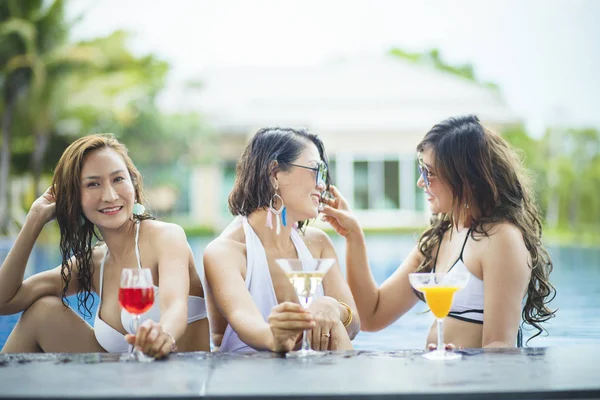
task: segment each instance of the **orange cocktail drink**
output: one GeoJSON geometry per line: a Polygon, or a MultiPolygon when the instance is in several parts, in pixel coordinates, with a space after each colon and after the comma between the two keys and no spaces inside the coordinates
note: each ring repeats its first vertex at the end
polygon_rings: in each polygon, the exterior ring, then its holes
{"type": "Polygon", "coordinates": [[[437,327],[437,350],[423,354],[423,357],[432,360],[450,360],[460,358],[460,354],[446,351],[443,339],[443,319],[448,316],[451,308],[455,292],[465,287],[469,278],[468,274],[461,272],[441,273],[429,272],[409,273],[409,282],[414,289],[424,294],[425,300],[436,319],[437,327]]]}
{"type": "Polygon", "coordinates": [[[454,293],[460,289],[460,287],[447,286],[433,286],[431,287],[423,287],[418,290],[424,293],[427,304],[436,318],[445,318],[448,314],[452,305],[454,293]]]}

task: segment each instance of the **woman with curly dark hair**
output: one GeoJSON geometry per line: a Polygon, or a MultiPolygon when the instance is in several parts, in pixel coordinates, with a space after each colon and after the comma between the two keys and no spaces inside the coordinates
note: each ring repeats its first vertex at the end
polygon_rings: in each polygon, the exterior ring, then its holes
{"type": "MultiPolygon", "coordinates": [[[[433,218],[430,226],[422,235],[404,263],[378,288],[369,270],[364,237],[361,228],[342,196],[333,188],[335,198],[323,211],[325,218],[347,240],[347,278],[361,317],[361,326],[368,331],[378,331],[389,325],[413,307],[422,297],[410,287],[408,275],[414,272],[467,272],[470,276],[467,286],[456,293],[444,330],[446,342],[465,347],[512,347],[516,344],[521,320],[537,330],[535,337],[543,331],[541,324],[555,315],[547,306],[556,293],[549,281],[552,262],[541,241],[542,225],[538,210],[535,205],[526,173],[518,156],[502,138],[483,126],[476,116],[462,116],[448,119],[434,126],[417,146],[420,175],[416,185],[424,190],[433,218]]],[[[437,329],[434,323],[429,332],[427,343],[436,343],[437,329]]]]}
{"type": "Polygon", "coordinates": [[[2,350],[9,352],[126,352],[132,344],[149,356],[160,358],[177,349],[182,351],[209,350],[209,333],[204,293],[184,231],[177,225],[157,221],[145,211],[142,178],[127,153],[127,149],[112,136],[99,134],[82,137],[71,144],[64,152],[55,169],[52,185],[32,206],[22,229],[0,269],[0,316],[24,311],[2,350]],[[130,314],[120,308],[118,298],[121,270],[126,267],[143,267],[151,269],[155,289],[155,305],[142,316],[143,322],[136,333],[132,331],[130,314]],[[55,217],[60,229],[61,265],[23,280],[26,265],[32,249],[43,227],[55,217]],[[66,304],[66,297],[76,293],[80,312],[90,315],[93,304],[92,292],[97,293],[100,300],[93,328],[66,304]]]}

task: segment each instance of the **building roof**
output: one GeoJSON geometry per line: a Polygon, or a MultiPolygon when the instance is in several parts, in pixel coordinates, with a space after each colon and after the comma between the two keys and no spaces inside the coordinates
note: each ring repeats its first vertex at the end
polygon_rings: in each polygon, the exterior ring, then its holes
{"type": "Polygon", "coordinates": [[[244,66],[209,68],[200,73],[201,89],[194,93],[189,92],[181,99],[177,109],[189,109],[201,112],[218,131],[244,134],[259,127],[278,125],[307,127],[317,132],[382,131],[422,131],[430,128],[433,124],[450,116],[475,112],[487,124],[502,125],[520,122],[521,118],[506,106],[499,91],[434,68],[387,56],[388,57],[339,61],[314,66],[292,67],[270,67],[244,66]]]}

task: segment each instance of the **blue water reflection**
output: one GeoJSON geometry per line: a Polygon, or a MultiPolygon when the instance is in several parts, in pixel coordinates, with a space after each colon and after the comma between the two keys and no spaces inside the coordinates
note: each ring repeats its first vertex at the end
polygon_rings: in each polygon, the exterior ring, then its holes
{"type": "MultiPolygon", "coordinates": [[[[600,249],[595,249],[564,247],[548,247],[555,263],[555,269],[552,275],[552,282],[556,286],[558,294],[552,304],[552,308],[559,308],[558,316],[546,325],[550,336],[537,338],[529,344],[535,346],[551,346],[592,343],[600,339],[600,319],[598,311],[600,307],[600,265],[600,249]]],[[[431,313],[424,313],[426,306],[419,304],[396,322],[382,331],[375,333],[361,332],[353,343],[357,349],[378,350],[393,350],[403,348],[422,348],[425,344],[425,338],[433,319],[431,313]]],[[[370,259],[375,279],[379,284],[390,276],[415,244],[417,238],[411,235],[393,236],[384,236],[375,235],[367,237],[370,259]]],[[[36,245],[26,271],[26,276],[58,265],[60,259],[57,246],[46,246],[36,245]]],[[[4,344],[19,315],[0,316],[0,347],[4,344]]],[[[202,252],[210,238],[191,238],[190,243],[199,264],[202,259],[202,252]]],[[[345,242],[339,238],[334,238],[334,244],[344,268],[345,242]]],[[[0,260],[3,260],[10,246],[9,242],[0,242],[0,260]]],[[[69,302],[75,309],[77,302],[73,296],[69,302]]],[[[95,297],[94,316],[98,301],[95,297]]],[[[87,320],[93,324],[93,317],[87,320]]],[[[529,335],[525,330],[525,339],[529,335]]]]}

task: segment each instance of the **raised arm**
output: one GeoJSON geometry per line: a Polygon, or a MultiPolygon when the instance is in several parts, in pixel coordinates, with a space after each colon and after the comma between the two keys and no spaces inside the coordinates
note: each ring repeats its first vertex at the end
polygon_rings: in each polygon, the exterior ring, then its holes
{"type": "MultiPolygon", "coordinates": [[[[25,310],[38,299],[47,295],[61,297],[63,286],[59,267],[36,274],[24,281],[25,269],[33,247],[45,224],[53,219],[55,214],[55,200],[49,188],[43,195],[34,202],[28,214],[25,222],[12,247],[0,268],[0,315],[10,315],[25,310]]],[[[68,294],[76,293],[76,280],[72,278],[68,294]]]]}
{"type": "Polygon", "coordinates": [[[415,305],[418,300],[411,287],[408,278],[408,274],[415,271],[422,261],[422,257],[416,246],[395,273],[390,277],[378,288],[369,266],[365,238],[359,224],[346,201],[335,187],[331,185],[331,190],[335,198],[324,207],[325,220],[341,235],[346,238],[346,256],[347,280],[360,315],[361,328],[366,331],[378,331],[389,325],[415,305]]]}
{"type": "Polygon", "coordinates": [[[530,257],[520,231],[515,226],[508,224],[500,224],[493,228],[488,237],[483,239],[484,244],[480,258],[483,272],[484,292],[484,317],[482,343],[482,347],[514,347],[521,316],[522,300],[526,292],[530,277],[531,271],[528,265],[530,257]]]}
{"type": "Polygon", "coordinates": [[[304,311],[300,305],[292,303],[282,303],[275,307],[269,318],[269,323],[265,321],[246,287],[242,274],[242,269],[245,264],[245,258],[241,250],[235,248],[236,243],[223,238],[219,238],[210,244],[205,250],[203,258],[206,280],[218,309],[232,327],[243,342],[258,350],[287,351],[292,350],[299,334],[305,329],[310,329],[315,325],[309,313],[304,311]]]}

